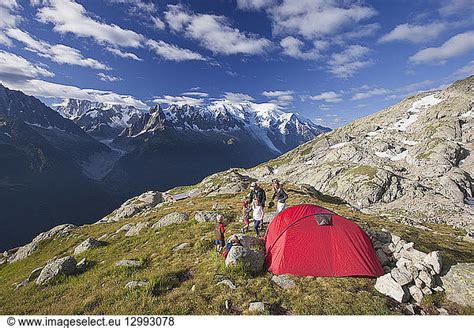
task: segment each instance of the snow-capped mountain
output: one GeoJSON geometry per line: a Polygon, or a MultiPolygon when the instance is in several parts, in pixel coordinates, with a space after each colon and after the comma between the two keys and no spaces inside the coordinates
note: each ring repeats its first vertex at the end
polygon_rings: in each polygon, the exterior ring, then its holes
{"type": "Polygon", "coordinates": [[[128,128],[112,143],[119,148],[133,149],[130,153],[122,157],[105,179],[109,190],[113,190],[125,197],[151,189],[165,190],[174,186],[191,184],[197,182],[208,174],[233,167],[249,167],[263,162],[289,150],[329,130],[295,114],[282,112],[274,104],[263,104],[247,103],[235,104],[228,101],[218,101],[206,106],[197,107],[172,105],[165,109],[157,105],[128,128]]]}
{"type": "Polygon", "coordinates": [[[87,101],[89,100],[67,99],[60,105],[56,106],[56,110],[64,117],[74,121],[78,125],[86,132],[93,137],[97,139],[112,139],[121,133],[124,129],[129,127],[143,116],[145,112],[132,106],[127,106],[115,104],[87,101]]]}
{"type": "Polygon", "coordinates": [[[295,113],[288,113],[280,110],[273,104],[259,104],[247,102],[238,104],[223,99],[207,106],[197,107],[186,105],[182,106],[172,105],[164,110],[158,105],[152,108],[149,113],[122,132],[121,137],[139,137],[144,135],[148,137],[165,129],[173,129],[179,131],[188,131],[199,132],[207,134],[212,133],[227,135],[238,139],[239,134],[245,134],[277,154],[285,152],[304,142],[312,139],[321,133],[329,131],[331,129],[319,126],[295,113]]]}

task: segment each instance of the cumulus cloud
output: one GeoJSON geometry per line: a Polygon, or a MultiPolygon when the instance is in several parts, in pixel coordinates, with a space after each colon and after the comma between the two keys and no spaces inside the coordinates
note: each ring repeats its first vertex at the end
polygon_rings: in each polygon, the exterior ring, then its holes
{"type": "Polygon", "coordinates": [[[143,60],[133,53],[127,52],[122,51],[122,50],[110,47],[106,47],[105,50],[109,52],[118,57],[124,58],[126,59],[130,59],[138,61],[143,61],[143,60]]]}
{"type": "Polygon", "coordinates": [[[465,31],[467,32],[460,33],[452,37],[439,47],[433,47],[424,49],[418,52],[409,58],[409,61],[415,64],[430,63],[443,63],[447,60],[451,58],[459,56],[465,54],[474,49],[474,31],[465,31]]]}
{"type": "Polygon", "coordinates": [[[44,6],[39,8],[36,16],[39,21],[43,23],[52,23],[54,26],[53,30],[59,33],[64,34],[71,33],[79,37],[92,38],[100,44],[103,44],[112,49],[114,54],[120,56],[125,55],[129,58],[136,59],[126,53],[115,51],[121,47],[127,47],[138,48],[147,45],[157,54],[165,59],[178,61],[189,60],[204,60],[202,56],[190,50],[181,48],[175,45],[169,44],[163,41],[149,40],[142,35],[134,31],[122,28],[115,24],[109,24],[101,22],[91,17],[83,6],[73,0],[44,0],[40,3],[44,6]]]}
{"type": "Polygon", "coordinates": [[[122,78],[102,73],[99,73],[97,74],[100,79],[101,80],[107,82],[114,82],[121,81],[122,79],[122,78]]]}
{"type": "Polygon", "coordinates": [[[187,38],[195,40],[202,46],[214,53],[227,55],[236,54],[258,54],[262,53],[272,44],[268,39],[242,32],[239,29],[232,27],[230,23],[226,17],[222,16],[206,14],[198,14],[192,12],[181,5],[169,5],[165,15],[165,19],[171,29],[176,32],[182,32],[187,38]]]}
{"type": "Polygon", "coordinates": [[[327,91],[329,92],[324,92],[318,95],[308,97],[312,100],[317,101],[323,101],[329,103],[337,103],[342,101],[341,95],[333,91],[327,91]]]}
{"type": "Polygon", "coordinates": [[[391,91],[390,90],[383,88],[375,88],[364,92],[359,92],[355,93],[351,99],[354,100],[359,100],[366,99],[371,97],[384,95],[389,93],[391,91]]]}
{"type": "Polygon", "coordinates": [[[340,53],[336,53],[332,54],[331,58],[328,63],[330,72],[337,77],[342,78],[347,78],[353,76],[356,72],[365,67],[371,64],[371,60],[366,58],[366,55],[370,52],[369,48],[359,45],[351,45],[340,53]]]}
{"type": "Polygon", "coordinates": [[[300,0],[296,1],[290,0],[284,0],[282,3],[269,9],[272,19],[274,33],[298,34],[308,39],[313,39],[317,37],[334,34],[343,28],[350,25],[372,17],[377,14],[376,10],[368,6],[362,5],[358,2],[350,1],[344,1],[344,5],[332,0],[300,0]]]}
{"type": "Polygon", "coordinates": [[[0,79],[4,82],[13,82],[40,77],[53,77],[54,73],[50,72],[45,68],[39,65],[32,64],[24,58],[11,53],[6,51],[0,50],[0,79]]]}
{"type": "Polygon", "coordinates": [[[203,104],[204,100],[205,99],[185,96],[176,96],[166,95],[162,97],[155,97],[154,101],[152,102],[158,103],[162,103],[170,105],[175,105],[182,106],[186,105],[193,106],[199,106],[203,104]]]}
{"type": "Polygon", "coordinates": [[[17,0],[5,0],[0,3],[0,44],[8,46],[12,46],[12,42],[5,33],[5,30],[9,28],[13,28],[17,26],[21,20],[20,16],[16,14],[17,10],[20,8],[16,1],[17,0]]]}
{"type": "Polygon", "coordinates": [[[171,60],[177,61],[198,60],[206,60],[206,58],[199,54],[188,49],[184,49],[171,44],[167,43],[163,41],[148,40],[146,43],[151,49],[155,51],[156,54],[166,59],[171,60]]]}
{"type": "Polygon", "coordinates": [[[283,49],[283,53],[288,56],[299,59],[308,60],[315,59],[320,57],[320,50],[325,48],[327,46],[327,42],[321,41],[316,41],[313,43],[313,47],[307,50],[303,50],[305,45],[302,41],[292,36],[288,36],[280,41],[280,45],[283,49]]]}
{"type": "Polygon", "coordinates": [[[55,62],[61,64],[75,65],[77,66],[88,67],[101,70],[109,70],[110,67],[94,59],[84,57],[79,50],[62,44],[53,44],[40,40],[34,38],[28,33],[16,28],[12,29],[7,29],[6,34],[12,39],[14,39],[24,44],[26,50],[33,52],[42,57],[50,59],[55,62]]]}
{"type": "Polygon", "coordinates": [[[292,90],[288,90],[284,91],[266,91],[262,92],[262,95],[273,100],[270,101],[276,103],[281,106],[285,106],[289,104],[293,101],[294,97],[293,98],[294,91],[292,90]]]}
{"type": "Polygon", "coordinates": [[[447,27],[445,23],[438,22],[434,23],[425,25],[418,25],[402,24],[397,26],[391,31],[380,38],[378,42],[404,41],[408,41],[414,43],[421,43],[429,41],[434,39],[438,37],[447,27]]]}
{"type": "Polygon", "coordinates": [[[237,0],[237,7],[242,10],[260,10],[264,8],[266,8],[272,5],[277,1],[275,0],[237,0]]]}

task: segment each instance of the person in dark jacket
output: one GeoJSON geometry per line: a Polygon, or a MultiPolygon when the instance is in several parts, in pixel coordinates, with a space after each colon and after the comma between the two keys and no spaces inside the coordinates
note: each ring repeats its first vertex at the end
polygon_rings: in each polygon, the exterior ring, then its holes
{"type": "Polygon", "coordinates": [[[273,179],[272,181],[272,185],[274,193],[272,197],[272,200],[268,207],[272,207],[274,205],[270,206],[270,205],[275,203],[272,201],[276,200],[277,204],[277,213],[279,213],[286,208],[286,202],[288,198],[287,194],[284,190],[279,180],[277,179],[273,179]]]}
{"type": "Polygon", "coordinates": [[[217,217],[217,222],[215,226],[215,234],[216,238],[215,242],[216,246],[216,252],[221,253],[225,245],[225,228],[223,223],[224,217],[220,213],[217,217]]]}
{"type": "Polygon", "coordinates": [[[264,211],[266,196],[265,192],[255,181],[251,185],[250,201],[252,205],[254,225],[254,230],[257,237],[261,236],[260,235],[260,231],[263,227],[264,211]]]}

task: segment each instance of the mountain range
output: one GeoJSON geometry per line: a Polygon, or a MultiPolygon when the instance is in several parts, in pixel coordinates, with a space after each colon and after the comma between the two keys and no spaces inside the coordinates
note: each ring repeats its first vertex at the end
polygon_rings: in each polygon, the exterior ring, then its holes
{"type": "Polygon", "coordinates": [[[0,169],[0,193],[10,205],[4,212],[0,223],[4,231],[12,232],[0,244],[0,248],[13,246],[30,238],[34,233],[63,221],[78,223],[91,222],[99,218],[120,202],[131,196],[151,189],[164,190],[183,184],[196,183],[209,174],[235,166],[250,167],[275,157],[329,130],[295,114],[283,112],[273,107],[250,103],[234,104],[225,102],[212,104],[206,107],[179,106],[173,105],[164,109],[158,105],[147,111],[128,106],[100,103],[70,98],[53,110],[34,97],[0,86],[0,142],[2,165],[0,169]],[[27,223],[24,229],[15,229],[21,223],[27,223]]]}

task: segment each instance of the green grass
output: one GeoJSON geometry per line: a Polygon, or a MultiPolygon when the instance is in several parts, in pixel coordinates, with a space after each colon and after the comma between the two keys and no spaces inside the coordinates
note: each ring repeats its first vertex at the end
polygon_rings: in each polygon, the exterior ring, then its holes
{"type": "MultiPolygon", "coordinates": [[[[215,203],[227,205],[231,208],[225,211],[227,236],[240,230],[242,223],[237,220],[243,193],[210,197],[200,197],[180,201],[158,209],[148,214],[119,222],[83,226],[73,231],[69,236],[43,242],[35,253],[23,261],[0,266],[0,314],[227,314],[248,314],[249,302],[262,301],[268,305],[267,314],[400,314],[397,308],[390,300],[373,289],[374,279],[363,278],[295,277],[296,287],[285,291],[271,282],[271,273],[252,274],[242,267],[231,269],[225,267],[223,258],[216,253],[213,246],[213,223],[199,224],[192,220],[182,224],[169,226],[156,230],[149,229],[134,237],[125,237],[124,233],[113,236],[114,232],[126,223],[155,222],[168,213],[178,211],[193,216],[194,212],[201,210],[210,210],[215,203]],[[33,269],[43,265],[52,257],[72,254],[74,247],[88,237],[97,238],[107,233],[107,245],[92,249],[74,257],[79,261],[85,256],[91,264],[87,271],[82,274],[57,279],[47,286],[38,287],[34,283],[15,291],[11,285],[25,279],[33,269]],[[122,269],[115,266],[116,262],[124,259],[138,259],[144,264],[136,269],[122,269]],[[149,287],[131,290],[124,287],[131,280],[149,281],[149,287]],[[216,285],[222,279],[230,279],[237,287],[234,291],[223,285],[216,285]],[[190,247],[173,254],[172,248],[183,242],[190,242],[190,247]],[[231,308],[227,311],[224,304],[227,299],[231,302],[231,308]]],[[[290,205],[303,202],[321,205],[353,220],[364,228],[380,229],[384,227],[415,243],[415,247],[423,251],[440,250],[447,266],[460,262],[474,262],[472,244],[455,239],[456,233],[444,226],[431,226],[436,234],[400,224],[393,221],[355,211],[336,199],[306,195],[289,185],[290,205]]],[[[457,306],[441,298],[435,301],[426,300],[425,308],[432,312],[434,304],[444,306],[454,313],[473,314],[472,309],[457,306]]]]}

